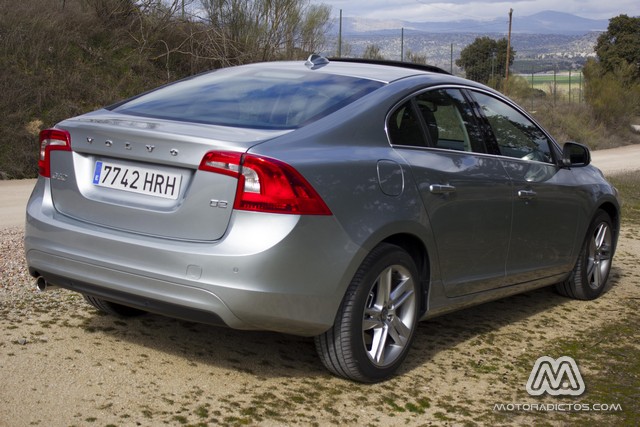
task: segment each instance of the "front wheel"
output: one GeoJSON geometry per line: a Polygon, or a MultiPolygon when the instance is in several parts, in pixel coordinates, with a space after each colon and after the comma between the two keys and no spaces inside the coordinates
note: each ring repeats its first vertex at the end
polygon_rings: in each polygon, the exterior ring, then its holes
{"type": "Polygon", "coordinates": [[[603,292],[611,269],[615,238],[611,219],[605,211],[598,211],[591,224],[576,265],[570,276],[563,282],[555,286],[557,290],[562,295],[582,300],[592,300],[600,296],[603,292]]]}
{"type": "Polygon", "coordinates": [[[394,374],[408,353],[417,325],[420,301],[420,292],[419,275],[413,259],[406,251],[394,245],[382,244],[374,249],[365,259],[350,284],[340,307],[333,327],[323,334],[315,338],[316,347],[322,361],[327,368],[336,375],[363,382],[377,382],[388,378],[394,374]]]}

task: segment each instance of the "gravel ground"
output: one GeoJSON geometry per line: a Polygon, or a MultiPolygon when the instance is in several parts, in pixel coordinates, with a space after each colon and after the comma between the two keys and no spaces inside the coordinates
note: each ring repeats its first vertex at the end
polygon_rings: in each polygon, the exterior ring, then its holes
{"type": "Polygon", "coordinates": [[[575,301],[558,296],[549,288],[482,305],[420,324],[414,346],[398,377],[378,385],[359,385],[328,375],[318,359],[311,339],[261,332],[244,332],[189,323],[153,315],[125,319],[101,315],[86,304],[80,296],[65,290],[36,293],[25,266],[21,228],[0,229],[0,426],[72,426],[241,425],[449,425],[566,424],[638,425],[638,331],[640,291],[640,232],[624,228],[607,293],[593,302],[575,301]],[[558,358],[568,352],[577,359],[588,390],[580,398],[530,397],[524,387],[536,358],[547,355],[558,358]],[[516,403],[621,403],[621,410],[611,413],[576,411],[498,411],[494,405],[516,403]],[[601,348],[619,357],[623,365],[601,363],[601,348]],[[630,384],[628,393],[607,394],[619,384],[630,384]]]}

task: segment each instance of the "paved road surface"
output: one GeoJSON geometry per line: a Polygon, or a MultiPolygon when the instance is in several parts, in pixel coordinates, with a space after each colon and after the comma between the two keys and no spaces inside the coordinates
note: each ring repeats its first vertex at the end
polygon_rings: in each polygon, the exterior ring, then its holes
{"type": "Polygon", "coordinates": [[[636,144],[613,149],[593,151],[592,154],[592,163],[603,171],[607,175],[629,171],[636,171],[640,170],[640,145],[636,144]]]}
{"type": "Polygon", "coordinates": [[[36,181],[34,178],[27,180],[16,180],[0,181],[0,228],[20,226],[24,226],[25,216],[25,209],[27,201],[36,181]]]}
{"type": "MultiPolygon", "coordinates": [[[[26,203],[35,184],[35,180],[20,180],[0,181],[0,228],[20,226],[24,226],[25,210],[26,203]]],[[[592,163],[599,168],[606,174],[613,174],[626,171],[640,170],[640,145],[631,145],[629,146],[606,150],[601,150],[592,152],[592,163]]]]}

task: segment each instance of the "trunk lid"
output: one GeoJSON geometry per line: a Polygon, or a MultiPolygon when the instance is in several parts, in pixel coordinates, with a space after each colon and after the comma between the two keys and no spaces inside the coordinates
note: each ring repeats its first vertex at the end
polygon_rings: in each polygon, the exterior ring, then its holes
{"type": "Polygon", "coordinates": [[[217,150],[245,152],[254,145],[288,132],[285,131],[243,129],[193,123],[186,123],[124,115],[105,110],[92,113],[62,122],[57,127],[67,130],[71,135],[72,152],[51,152],[51,188],[54,207],[61,214],[89,223],[124,231],[181,240],[212,241],[222,237],[228,226],[235,197],[238,180],[232,176],[197,170],[206,152],[217,150]]]}

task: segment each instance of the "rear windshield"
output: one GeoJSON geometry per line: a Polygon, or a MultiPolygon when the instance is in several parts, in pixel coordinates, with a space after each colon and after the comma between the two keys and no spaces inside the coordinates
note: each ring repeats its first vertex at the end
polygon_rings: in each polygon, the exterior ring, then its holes
{"type": "Polygon", "coordinates": [[[146,94],[117,106],[112,110],[123,113],[156,118],[247,128],[274,129],[290,129],[297,128],[328,115],[382,86],[381,82],[346,76],[323,74],[308,70],[292,71],[252,68],[247,69],[235,68],[225,69],[178,82],[146,94]]]}

